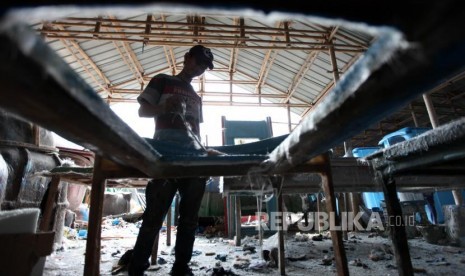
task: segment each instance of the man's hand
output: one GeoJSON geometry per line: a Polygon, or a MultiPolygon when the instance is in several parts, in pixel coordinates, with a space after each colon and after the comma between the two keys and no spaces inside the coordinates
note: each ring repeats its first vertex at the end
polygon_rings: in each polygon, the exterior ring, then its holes
{"type": "Polygon", "coordinates": [[[167,99],[164,105],[164,112],[167,113],[173,113],[185,115],[186,111],[186,104],[183,98],[178,96],[172,96],[168,98],[167,99]]]}

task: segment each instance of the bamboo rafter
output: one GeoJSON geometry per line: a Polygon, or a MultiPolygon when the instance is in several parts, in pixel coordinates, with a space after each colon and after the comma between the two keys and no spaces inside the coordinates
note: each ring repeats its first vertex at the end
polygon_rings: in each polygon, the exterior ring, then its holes
{"type": "MultiPolygon", "coordinates": [[[[187,23],[181,22],[171,22],[163,20],[156,21],[152,20],[125,20],[113,18],[67,18],[50,22],[49,28],[40,30],[41,34],[50,38],[63,39],[89,40],[93,39],[104,40],[116,40],[128,42],[139,42],[149,45],[180,46],[185,45],[185,41],[180,44],[179,39],[191,39],[193,44],[200,41],[207,46],[219,48],[243,48],[266,49],[309,50],[325,49],[332,46],[324,41],[325,31],[298,29],[291,28],[292,22],[287,20],[283,28],[277,27],[269,27],[249,26],[242,23],[238,29],[237,25],[223,24],[215,24],[205,23],[205,17],[191,16],[187,23]],[[68,27],[80,27],[88,29],[75,30],[68,27]],[[58,28],[59,26],[68,28],[65,30],[58,28]],[[102,27],[109,31],[102,32],[102,27]]],[[[350,43],[334,43],[335,50],[343,52],[364,52],[368,46],[351,38],[350,43]]],[[[344,35],[340,36],[349,41],[344,35]]]]}

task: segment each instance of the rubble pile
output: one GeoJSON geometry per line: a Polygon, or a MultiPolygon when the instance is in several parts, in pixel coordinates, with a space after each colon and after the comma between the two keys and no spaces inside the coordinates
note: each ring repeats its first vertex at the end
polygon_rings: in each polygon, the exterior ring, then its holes
{"type": "MultiPolygon", "coordinates": [[[[195,275],[258,275],[279,273],[278,262],[279,250],[277,234],[265,235],[262,245],[257,235],[245,236],[241,241],[241,246],[235,246],[235,239],[224,238],[220,227],[211,226],[198,232],[190,265],[195,275]]],[[[305,275],[310,269],[313,274],[325,273],[336,276],[335,255],[329,232],[284,232],[285,242],[284,250],[286,275],[305,275]]],[[[374,275],[397,274],[397,267],[389,238],[374,232],[350,232],[344,243],[351,275],[374,275]]],[[[422,236],[409,240],[412,262],[416,273],[460,275],[465,261],[464,249],[456,246],[433,244],[427,242],[422,236]]],[[[102,275],[121,275],[128,275],[124,269],[117,271],[113,270],[125,253],[133,248],[141,222],[128,222],[121,218],[107,218],[102,221],[102,244],[101,267],[102,275]]],[[[84,266],[85,236],[80,234],[81,230],[66,228],[62,247],[47,258],[43,275],[82,275],[84,266]]],[[[160,232],[159,248],[157,262],[148,269],[146,275],[168,275],[174,260],[174,247],[176,235],[176,227],[172,226],[171,245],[167,246],[166,227],[160,232]]]]}

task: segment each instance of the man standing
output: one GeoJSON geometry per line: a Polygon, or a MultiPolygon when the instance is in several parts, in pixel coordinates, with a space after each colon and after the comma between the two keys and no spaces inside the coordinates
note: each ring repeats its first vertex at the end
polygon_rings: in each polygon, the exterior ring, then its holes
{"type": "MultiPolygon", "coordinates": [[[[182,71],[176,76],[161,74],[155,76],[138,98],[139,106],[139,117],[153,117],[155,121],[155,130],[154,139],[168,141],[180,146],[198,150],[204,148],[200,143],[200,124],[202,120],[202,104],[201,99],[190,84],[192,79],[203,74],[207,68],[213,69],[213,55],[210,49],[200,45],[195,45],[184,56],[184,65],[182,71]]],[[[129,275],[144,275],[144,271],[149,267],[149,259],[154,241],[162,225],[165,216],[171,205],[174,196],[178,191],[180,196],[179,209],[179,223],[177,229],[175,249],[175,260],[170,274],[176,276],[193,275],[188,265],[192,255],[196,229],[198,221],[198,213],[205,188],[206,178],[178,178],[176,179],[154,179],[149,182],[146,188],[146,208],[143,215],[143,221],[138,235],[129,269],[129,275]]]]}

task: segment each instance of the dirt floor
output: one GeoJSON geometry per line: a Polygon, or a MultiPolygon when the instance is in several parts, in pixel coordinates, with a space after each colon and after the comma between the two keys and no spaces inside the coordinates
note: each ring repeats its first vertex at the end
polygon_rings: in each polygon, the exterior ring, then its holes
{"type": "MultiPolygon", "coordinates": [[[[247,236],[242,239],[241,246],[234,246],[234,241],[214,235],[208,238],[204,235],[199,234],[196,239],[191,265],[195,275],[262,275],[266,274],[279,275],[279,271],[273,261],[264,261],[260,256],[262,251],[274,246],[276,241],[275,236],[267,237],[260,248],[258,238],[251,236],[247,236]]],[[[311,233],[287,232],[285,236],[286,275],[336,275],[336,270],[331,240],[327,237],[329,233],[311,233]]],[[[392,253],[390,240],[375,233],[352,232],[348,234],[348,239],[344,241],[349,267],[350,275],[398,275],[395,259],[392,253]]],[[[465,248],[456,247],[449,245],[436,245],[428,243],[421,237],[409,240],[410,251],[413,265],[417,275],[463,275],[465,266],[465,248]]],[[[138,223],[127,223],[123,221],[113,221],[104,223],[102,233],[101,275],[112,275],[111,270],[125,251],[131,249],[135,242],[138,229],[138,223]]],[[[58,275],[68,276],[73,275],[83,275],[85,244],[85,239],[74,237],[78,236],[74,230],[66,231],[63,240],[63,246],[47,258],[43,275],[47,276],[58,275]]],[[[171,246],[166,245],[166,232],[162,232],[160,236],[159,255],[159,264],[150,267],[145,275],[167,275],[174,260],[172,253],[176,236],[173,228],[171,246]]],[[[128,275],[125,271],[115,275],[128,275]]]]}

